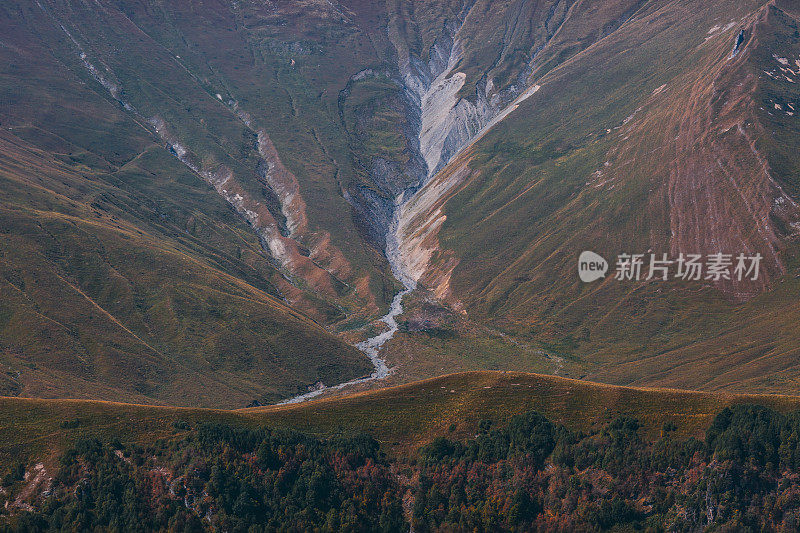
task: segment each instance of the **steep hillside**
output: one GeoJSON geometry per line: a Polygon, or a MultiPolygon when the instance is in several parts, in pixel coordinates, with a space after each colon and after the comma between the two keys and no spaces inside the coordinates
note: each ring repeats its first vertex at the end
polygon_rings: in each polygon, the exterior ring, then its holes
{"type": "Polygon", "coordinates": [[[2,295],[1,332],[4,394],[50,397],[81,397],[237,407],[256,399],[279,398],[317,380],[332,382],[369,373],[368,361],[359,352],[339,341],[307,317],[287,307],[266,279],[273,269],[260,254],[259,243],[214,194],[193,184],[194,178],[153,145],[126,163],[103,172],[91,171],[79,161],[91,153],[55,156],[43,153],[4,133],[0,177],[5,195],[2,211],[2,295]],[[152,180],[155,172],[165,172],[162,179],[152,180]],[[143,204],[141,192],[151,193],[143,204]],[[183,199],[175,203],[171,193],[183,199]]]}
{"type": "MultiPolygon", "coordinates": [[[[0,112],[0,233],[0,357],[2,394],[49,397],[84,397],[155,403],[235,407],[282,398],[318,381],[336,382],[369,374],[372,368],[365,356],[333,336],[306,315],[287,306],[281,288],[286,284],[279,266],[265,257],[258,236],[194,170],[173,156],[138,110],[147,105],[117,87],[118,81],[78,53],[84,46],[36,4],[27,9],[4,3],[2,9],[2,62],[0,112]]],[[[240,124],[236,133],[240,140],[246,129],[240,124]]],[[[163,97],[160,103],[174,105],[172,98],[163,97]]]]}
{"type": "Polygon", "coordinates": [[[4,325],[5,393],[37,396],[79,396],[208,405],[272,400],[318,382],[330,384],[369,374],[368,362],[305,319],[346,332],[365,325],[385,309],[406,277],[383,257],[398,203],[442,167],[461,146],[501,114],[509,102],[531,94],[526,85],[532,62],[547,45],[554,49],[548,60],[554,64],[591,44],[628,17],[636,3],[612,3],[598,11],[567,2],[474,2],[305,3],[213,2],[197,7],[166,2],[108,1],[93,5],[67,1],[6,2],[1,11],[3,180],[6,226],[4,325]],[[49,280],[38,290],[31,289],[32,276],[49,280]],[[581,39],[567,45],[558,35],[566,32],[581,39]],[[586,16],[599,17],[600,30],[586,25],[586,16]]]}
{"type": "Polygon", "coordinates": [[[404,267],[416,280],[470,319],[490,325],[573,363],[572,374],[617,383],[734,390],[797,391],[799,341],[796,328],[797,173],[797,62],[800,52],[797,8],[790,2],[719,2],[647,3],[640,5],[617,27],[610,28],[590,47],[555,66],[548,56],[562,57],[564,53],[550,48],[575,39],[583,24],[568,24],[581,10],[575,6],[559,34],[542,49],[529,80],[538,89],[490,131],[481,133],[402,207],[398,232],[404,267]],[[719,253],[763,256],[758,280],[620,281],[613,279],[615,258],[622,253],[677,257],[681,254],[719,253]],[[579,282],[576,261],[583,250],[597,251],[611,263],[609,276],[591,285],[579,282]]]}
{"type": "MultiPolygon", "coordinates": [[[[303,38],[302,24],[286,29],[284,19],[256,4],[235,6],[214,2],[199,10],[173,4],[150,6],[136,2],[107,2],[98,9],[76,2],[22,2],[6,6],[6,25],[15,29],[13,45],[27,54],[57,62],[60,72],[109,102],[151,134],[191,171],[208,183],[255,230],[280,273],[271,280],[291,304],[327,323],[340,322],[356,311],[362,316],[377,312],[382,294],[376,304],[370,263],[381,256],[360,244],[355,227],[346,223],[350,209],[338,188],[335,158],[347,159],[323,142],[337,122],[335,99],[339,88],[331,88],[333,101],[316,98],[346,75],[340,71],[359,70],[343,42],[332,53],[341,64],[339,73],[329,73],[332,79],[317,79],[317,67],[305,67],[319,51],[316,44],[290,40],[303,38]],[[346,258],[339,248],[348,246],[346,258]]],[[[317,31],[316,39],[324,43],[331,38],[324,30],[339,32],[340,19],[327,20],[331,13],[302,10],[295,12],[288,7],[281,15],[310,23],[317,31]],[[314,25],[314,17],[321,17],[323,26],[314,25]]],[[[14,106],[9,112],[18,122],[30,121],[40,127],[42,110],[14,106]]],[[[344,28],[344,35],[358,34],[354,28],[344,28]]],[[[25,105],[30,97],[22,93],[18,98],[25,105]]],[[[329,143],[344,143],[340,135],[329,143]]],[[[55,129],[62,125],[57,122],[46,127],[55,129]]],[[[83,97],[75,93],[70,103],[83,97]]]]}

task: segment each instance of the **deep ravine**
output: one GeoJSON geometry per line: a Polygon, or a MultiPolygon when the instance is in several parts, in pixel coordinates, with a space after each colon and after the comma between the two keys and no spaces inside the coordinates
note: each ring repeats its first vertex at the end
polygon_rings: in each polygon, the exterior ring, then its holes
{"type": "Polygon", "coordinates": [[[421,122],[416,141],[427,167],[427,175],[419,184],[404,191],[395,199],[393,218],[387,232],[385,254],[396,279],[405,287],[394,296],[388,313],[379,320],[387,327],[381,333],[357,344],[357,348],[364,352],[371,360],[375,369],[370,376],[327,387],[323,384],[311,391],[282,401],[278,405],[299,403],[315,398],[330,390],[339,390],[351,386],[384,379],[389,375],[390,370],[380,350],[398,331],[397,317],[404,313],[402,302],[405,296],[415,290],[421,273],[415,269],[413,254],[404,251],[402,239],[412,214],[406,207],[414,199],[445,165],[514,111],[520,103],[538,91],[540,85],[531,85],[516,93],[516,97],[506,105],[490,104],[486,89],[476,106],[467,100],[455,98],[464,81],[463,73],[453,71],[461,56],[461,46],[458,38],[459,26],[445,28],[442,36],[435,45],[434,57],[427,65],[408,56],[406,47],[397,41],[397,34],[390,30],[390,34],[399,56],[399,69],[411,101],[418,107],[421,122]]]}
{"type": "MultiPolygon", "coordinates": [[[[398,227],[400,210],[398,206],[395,210],[395,216],[387,233],[386,256],[395,278],[403,283],[404,288],[394,296],[390,306],[389,312],[380,319],[387,328],[379,334],[369,338],[357,344],[356,347],[365,353],[370,359],[374,367],[374,371],[370,376],[349,381],[329,387],[322,386],[309,392],[281,401],[277,405],[293,404],[300,403],[316,397],[330,390],[338,390],[355,385],[384,379],[389,375],[390,371],[385,360],[381,356],[381,349],[395,334],[398,330],[398,324],[396,318],[404,313],[402,303],[405,296],[416,289],[416,283],[405,270],[400,252],[398,227]]],[[[402,193],[397,204],[402,203],[402,193]]]]}
{"type": "MultiPolygon", "coordinates": [[[[418,277],[410,270],[408,262],[402,251],[401,242],[404,228],[401,223],[401,217],[408,214],[403,209],[423,188],[405,190],[396,200],[393,219],[387,233],[385,253],[395,278],[403,284],[404,288],[394,296],[388,313],[380,319],[388,329],[355,345],[371,359],[375,369],[370,376],[338,384],[330,387],[322,386],[309,392],[281,401],[278,405],[301,403],[319,396],[328,390],[338,390],[355,385],[385,379],[390,372],[385,359],[381,357],[381,349],[398,331],[397,317],[403,314],[403,298],[416,289],[418,277]]],[[[460,146],[454,157],[481,137],[518,107],[520,103],[538,91],[540,85],[533,85],[527,89],[513,102],[499,112],[480,130],[460,146]]]]}

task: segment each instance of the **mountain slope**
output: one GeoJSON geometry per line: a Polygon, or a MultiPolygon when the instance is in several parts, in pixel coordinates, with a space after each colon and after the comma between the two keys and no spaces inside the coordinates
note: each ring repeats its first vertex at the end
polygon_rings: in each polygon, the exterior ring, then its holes
{"type": "MultiPolygon", "coordinates": [[[[368,359],[283,302],[278,285],[284,277],[263,254],[258,237],[212,188],[168,151],[146,122],[126,109],[101,83],[110,79],[85,67],[79,56],[46,47],[50,33],[40,40],[24,22],[30,13],[6,3],[3,8],[3,59],[1,128],[2,238],[0,335],[3,393],[30,396],[83,397],[165,403],[236,407],[292,394],[317,381],[334,382],[370,374],[368,359]]],[[[33,24],[53,24],[36,4],[33,24]]],[[[67,46],[74,46],[66,33],[57,28],[67,46]]]]}
{"type": "Polygon", "coordinates": [[[369,361],[346,344],[380,332],[377,319],[405,285],[409,315],[387,351],[398,382],[454,369],[497,368],[560,372],[614,383],[744,391],[798,391],[796,315],[797,154],[798,12],[790,1],[529,0],[225,2],[14,0],[0,7],[0,139],[4,144],[2,199],[8,231],[2,337],[7,394],[72,395],[154,402],[238,405],[287,397],[321,382],[328,385],[369,374],[369,361]],[[611,260],[619,254],[760,253],[763,274],[755,281],[627,283],[609,279],[585,286],[574,273],[577,256],[590,249],[611,260]],[[49,282],[33,298],[31,273],[49,282]]]}
{"type": "MultiPolygon", "coordinates": [[[[387,306],[398,286],[382,253],[398,196],[415,189],[523,88],[532,53],[559,33],[572,3],[453,3],[441,11],[437,3],[300,3],[210,2],[200,8],[163,2],[110,1],[91,6],[73,1],[8,2],[2,7],[2,121],[7,239],[3,344],[7,393],[39,396],[81,396],[208,405],[274,399],[320,381],[329,384],[368,374],[367,360],[302,317],[344,331],[362,326],[387,306]],[[490,12],[505,35],[487,34],[482,15],[490,12]],[[458,88],[446,79],[449,69],[464,66],[458,88]],[[30,277],[48,279],[34,294],[30,277]],[[454,107],[438,109],[442,93],[454,107]],[[477,38],[463,41],[456,35],[469,32],[477,38]]],[[[609,27],[633,5],[622,3],[603,14],[609,27]]],[[[569,50],[580,50],[598,37],[590,35],[569,50]]]]}
{"type": "Polygon", "coordinates": [[[797,391],[796,279],[797,171],[797,124],[793,109],[798,97],[794,62],[800,56],[797,9],[790,2],[706,3],[644,3],[628,20],[582,52],[555,68],[545,60],[530,78],[540,88],[503,121],[462,152],[404,206],[400,224],[404,261],[421,283],[474,320],[489,323],[575,363],[578,374],[609,382],[736,390],[797,391]],[[592,249],[612,262],[619,253],[663,254],[759,253],[764,257],[759,280],[743,282],[621,282],[608,278],[593,285],[582,284],[575,273],[578,254],[592,249]]]}

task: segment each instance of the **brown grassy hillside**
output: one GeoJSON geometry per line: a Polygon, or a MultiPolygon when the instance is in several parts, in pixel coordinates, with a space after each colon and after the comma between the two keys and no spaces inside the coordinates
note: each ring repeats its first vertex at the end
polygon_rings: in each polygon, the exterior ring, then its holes
{"type": "MultiPolygon", "coordinates": [[[[411,203],[407,236],[423,250],[407,252],[430,260],[420,281],[473,321],[488,324],[575,365],[570,375],[608,382],[711,390],[797,392],[800,369],[796,364],[800,341],[797,332],[797,232],[798,118],[792,110],[800,97],[796,76],[800,47],[797,7],[782,1],[726,2],[647,2],[588,48],[555,66],[547,59],[555,50],[545,47],[530,80],[542,87],[511,115],[453,161],[411,203]],[[719,252],[763,255],[762,271],[758,281],[621,282],[611,279],[617,254],[709,254],[719,252]],[[578,281],[577,258],[583,250],[595,250],[611,262],[610,276],[589,286],[578,281]]],[[[575,18],[548,46],[559,46],[585,29],[575,18]]]]}
{"type": "Polygon", "coordinates": [[[665,422],[675,422],[681,435],[701,435],[721,408],[734,404],[755,403],[786,412],[798,410],[800,399],[789,396],[736,395],[619,387],[526,373],[471,372],[444,376],[410,384],[357,394],[338,399],[320,400],[297,405],[246,409],[233,411],[148,406],[77,400],[0,399],[0,454],[6,458],[18,453],[40,458],[53,456],[78,438],[93,437],[108,439],[115,437],[124,441],[147,441],[181,433],[181,426],[209,422],[289,428],[321,435],[349,434],[367,431],[393,451],[412,450],[440,435],[471,436],[481,419],[489,418],[501,423],[516,414],[535,410],[574,429],[588,430],[621,416],[630,416],[640,420],[648,435],[657,436],[665,422]]]}

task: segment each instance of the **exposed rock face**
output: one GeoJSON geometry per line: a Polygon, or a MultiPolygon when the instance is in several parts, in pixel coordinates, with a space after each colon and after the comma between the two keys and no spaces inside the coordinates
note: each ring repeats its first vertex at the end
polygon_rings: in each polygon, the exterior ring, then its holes
{"type": "MultiPolygon", "coordinates": [[[[515,110],[525,100],[540,90],[540,85],[534,85],[526,90],[511,104],[498,113],[474,135],[468,139],[467,144],[460,146],[450,163],[437,173],[420,189],[398,207],[397,220],[394,237],[398,243],[398,250],[395,262],[400,264],[406,275],[416,283],[421,283],[431,288],[435,296],[440,299],[446,299],[451,296],[450,287],[450,278],[459,261],[452,252],[439,250],[438,233],[447,218],[443,211],[446,202],[470,174],[469,161],[469,147],[515,110]],[[432,268],[434,261],[437,268],[432,268]]],[[[453,299],[452,303],[458,308],[460,304],[453,299]]]]}
{"type": "Polygon", "coordinates": [[[374,105],[368,105],[354,113],[353,135],[358,143],[369,146],[371,134],[386,128],[387,124],[375,123],[375,117],[385,112],[398,117],[398,121],[389,128],[402,139],[402,154],[392,154],[379,150],[375,153],[360,154],[362,167],[369,180],[352,182],[344,192],[345,198],[353,207],[356,213],[355,218],[367,240],[378,250],[385,249],[387,232],[393,217],[395,200],[403,191],[420,183],[427,174],[426,164],[420,153],[418,135],[421,120],[419,108],[406,96],[403,84],[393,70],[379,71],[368,69],[353,75],[347,88],[340,94],[340,105],[346,104],[354,87],[374,81],[382,81],[390,84],[393,88],[383,92],[377,97],[382,108],[377,110],[374,105]]]}
{"type": "Polygon", "coordinates": [[[263,176],[270,188],[278,197],[282,213],[285,219],[287,237],[295,241],[294,248],[308,246],[310,252],[308,257],[317,266],[336,277],[347,279],[352,275],[352,269],[340,250],[332,245],[329,233],[324,231],[310,232],[306,211],[306,205],[301,193],[297,179],[283,164],[273,144],[265,130],[261,129],[257,131],[258,141],[258,150],[267,167],[263,176]]]}
{"type": "MultiPolygon", "coordinates": [[[[289,275],[299,278],[316,292],[327,297],[335,298],[338,294],[337,285],[341,284],[336,275],[346,277],[351,274],[350,266],[339,250],[331,245],[329,235],[325,232],[309,232],[304,201],[301,196],[296,178],[285,168],[265,130],[257,130],[258,151],[263,159],[258,168],[263,169],[262,178],[278,198],[285,225],[285,232],[266,205],[247,191],[229,167],[212,161],[202,161],[171,134],[164,120],[159,117],[152,117],[150,123],[161,138],[165,140],[178,159],[206,180],[257,231],[267,251],[289,275]]],[[[248,115],[245,121],[249,128],[252,122],[248,115]]]]}
{"type": "Polygon", "coordinates": [[[402,265],[402,269],[416,283],[421,283],[430,288],[438,299],[445,299],[450,296],[450,280],[453,270],[458,265],[458,260],[452,252],[440,250],[438,236],[440,230],[447,218],[443,211],[444,204],[458,187],[469,175],[468,158],[457,158],[453,163],[440,172],[406,203],[400,206],[396,231],[398,246],[397,262],[402,265]]]}
{"type": "Polygon", "coordinates": [[[519,0],[502,5],[490,4],[484,1],[466,0],[453,16],[445,19],[438,36],[424,54],[412,50],[412,43],[407,42],[407,23],[396,18],[389,23],[388,36],[396,51],[399,71],[409,99],[418,112],[420,123],[417,133],[419,151],[426,162],[428,179],[440,170],[505,108],[529,88],[528,81],[534,69],[538,55],[566,21],[572,1],[558,0],[543,3],[519,0]],[[491,23],[497,26],[487,31],[487,11],[492,13],[491,23]],[[502,87],[495,86],[496,80],[501,80],[502,87]],[[490,62],[484,57],[495,57],[490,62]]]}
{"type": "MultiPolygon", "coordinates": [[[[427,270],[432,257],[438,250],[437,232],[446,218],[439,208],[448,194],[465,175],[466,167],[455,169],[439,180],[437,174],[466,147],[517,107],[518,103],[535,92],[535,88],[527,88],[520,96],[518,86],[514,85],[503,91],[495,91],[493,84],[484,77],[474,91],[474,101],[460,97],[468,75],[456,69],[464,55],[459,33],[475,3],[467,2],[456,19],[446,22],[439,37],[430,48],[427,62],[411,53],[398,28],[390,24],[389,37],[396,50],[399,70],[410,106],[409,123],[414,124],[418,116],[419,125],[414,143],[425,164],[425,173],[419,181],[397,194],[387,244],[387,255],[396,275],[408,287],[415,286],[427,270]],[[433,177],[437,184],[425,187],[433,177]],[[515,99],[511,106],[504,107],[505,103],[515,99]]],[[[440,272],[434,284],[436,296],[442,297],[449,292],[449,276],[458,261],[452,258],[449,267],[440,272]]],[[[524,83],[528,72],[520,72],[520,81],[524,83]]]]}
{"type": "Polygon", "coordinates": [[[277,195],[286,224],[288,236],[295,236],[308,231],[308,223],[305,202],[300,194],[299,185],[296,178],[284,167],[271,140],[265,131],[262,129],[257,132],[258,146],[258,151],[266,164],[262,177],[266,180],[273,192],[277,195]]]}
{"type": "MultiPolygon", "coordinates": [[[[469,8],[465,7],[457,21],[448,21],[431,48],[427,62],[412,54],[398,29],[390,25],[389,36],[397,54],[399,75],[398,85],[404,97],[397,106],[404,116],[405,124],[403,128],[409,160],[405,165],[375,156],[369,170],[369,176],[376,189],[365,186],[356,187],[348,191],[349,199],[363,220],[371,240],[380,247],[386,247],[387,233],[392,222],[398,198],[406,191],[413,191],[423,184],[455,154],[490,118],[492,111],[486,100],[485,92],[477,91],[477,105],[458,96],[464,85],[466,75],[461,72],[452,72],[463,55],[457,36],[469,8]]],[[[356,74],[351,81],[355,82],[379,74],[370,70],[356,74]]]]}
{"type": "Polygon", "coordinates": [[[397,51],[399,69],[410,101],[419,110],[420,124],[418,135],[419,150],[426,164],[428,177],[433,175],[490,120],[497,111],[497,98],[492,106],[487,96],[492,86],[485,83],[482,91],[476,88],[476,103],[457,96],[464,86],[466,74],[453,71],[463,56],[458,33],[469,10],[466,6],[458,21],[448,22],[429,52],[430,58],[427,63],[409,53],[407,45],[399,40],[399,32],[390,27],[389,35],[397,51]]]}

